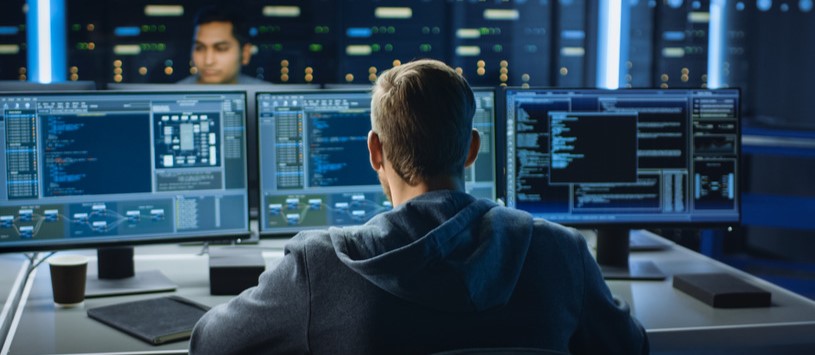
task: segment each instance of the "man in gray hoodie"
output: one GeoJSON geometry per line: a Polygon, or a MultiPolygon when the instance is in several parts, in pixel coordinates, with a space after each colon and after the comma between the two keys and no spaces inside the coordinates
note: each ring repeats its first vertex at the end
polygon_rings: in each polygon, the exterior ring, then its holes
{"type": "Polygon", "coordinates": [[[298,233],[286,247],[284,259],[277,267],[262,274],[258,286],[209,311],[195,326],[190,345],[191,353],[231,354],[236,353],[422,354],[461,348],[514,347],[541,348],[573,353],[631,354],[648,353],[647,337],[641,326],[612,297],[580,233],[464,193],[463,170],[475,161],[480,145],[479,133],[471,127],[475,108],[473,93],[464,78],[440,61],[420,60],[394,68],[381,75],[374,86],[368,143],[370,162],[394,208],[359,226],[298,233]]]}

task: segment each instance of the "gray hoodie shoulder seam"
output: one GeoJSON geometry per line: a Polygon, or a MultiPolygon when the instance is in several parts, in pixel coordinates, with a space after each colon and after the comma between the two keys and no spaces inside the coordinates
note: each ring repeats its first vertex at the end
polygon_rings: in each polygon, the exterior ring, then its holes
{"type": "Polygon", "coordinates": [[[308,243],[304,241],[303,246],[303,256],[302,256],[304,267],[306,279],[307,301],[307,319],[305,339],[306,349],[306,353],[311,353],[310,338],[310,334],[312,319],[312,299],[311,292],[312,294],[310,277],[308,263],[308,243]]]}

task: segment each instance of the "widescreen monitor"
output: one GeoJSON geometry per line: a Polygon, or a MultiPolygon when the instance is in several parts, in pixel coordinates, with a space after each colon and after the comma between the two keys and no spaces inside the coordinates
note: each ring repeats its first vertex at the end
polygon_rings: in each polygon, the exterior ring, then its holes
{"type": "Polygon", "coordinates": [[[504,92],[506,123],[506,201],[508,205],[554,222],[585,228],[626,228],[660,226],[696,227],[708,225],[734,225],[740,222],[739,184],[740,152],[739,91],[735,89],[713,90],[698,89],[632,90],[565,89],[529,89],[507,88],[504,92]]]}
{"type": "Polygon", "coordinates": [[[246,149],[246,97],[244,92],[179,92],[145,93],[112,92],[42,93],[0,93],[0,146],[4,150],[0,157],[0,251],[51,250],[69,248],[248,237],[249,231],[246,149]]]}
{"type": "MultiPolygon", "coordinates": [[[[369,90],[324,90],[316,91],[258,93],[257,101],[259,144],[260,200],[261,206],[259,222],[261,234],[290,235],[302,230],[362,224],[377,214],[390,210],[392,206],[383,193],[376,174],[370,166],[367,145],[367,134],[371,128],[370,113],[371,95],[369,90]]],[[[492,89],[474,89],[477,109],[472,125],[481,133],[481,149],[475,163],[465,171],[465,189],[477,197],[495,199],[494,93],[492,89]]]]}

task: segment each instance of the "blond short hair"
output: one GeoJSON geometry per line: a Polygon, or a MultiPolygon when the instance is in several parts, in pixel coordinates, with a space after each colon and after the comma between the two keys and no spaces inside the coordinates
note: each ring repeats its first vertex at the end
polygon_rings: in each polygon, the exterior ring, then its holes
{"type": "Polygon", "coordinates": [[[372,129],[379,137],[386,158],[392,165],[396,173],[409,184],[414,185],[423,180],[444,175],[453,176],[462,174],[470,143],[475,103],[474,94],[465,79],[444,63],[434,60],[419,60],[392,68],[381,75],[374,85],[371,112],[372,129]]]}

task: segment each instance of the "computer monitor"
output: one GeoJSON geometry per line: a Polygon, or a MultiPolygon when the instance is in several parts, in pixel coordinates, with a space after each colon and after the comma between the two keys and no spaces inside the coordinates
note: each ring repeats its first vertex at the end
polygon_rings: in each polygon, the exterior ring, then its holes
{"type": "Polygon", "coordinates": [[[601,264],[623,266],[628,260],[628,228],[679,226],[690,227],[739,224],[740,218],[739,176],[740,131],[738,90],[670,89],[658,90],[532,89],[507,88],[504,92],[506,123],[506,201],[508,205],[554,222],[577,227],[598,228],[598,260],[601,264]],[[615,238],[625,241],[612,243],[619,253],[608,255],[602,246],[615,238]]]}
{"type": "Polygon", "coordinates": [[[257,218],[259,206],[258,200],[257,161],[257,144],[256,140],[257,120],[255,100],[256,92],[261,91],[265,92],[320,89],[320,85],[314,84],[228,84],[211,85],[207,84],[168,84],[146,83],[107,83],[106,90],[123,91],[243,91],[247,93],[247,109],[246,113],[247,121],[246,132],[248,139],[247,149],[249,185],[249,198],[250,214],[252,218],[257,218]]]}
{"type": "MultiPolygon", "coordinates": [[[[237,238],[249,237],[246,147],[246,94],[242,92],[177,92],[145,93],[118,92],[32,93],[0,93],[0,145],[4,153],[0,156],[0,252],[92,248],[150,243],[237,238]]],[[[100,276],[108,273],[100,255],[100,276]]]]}
{"type": "MultiPolygon", "coordinates": [[[[371,95],[369,90],[324,90],[314,91],[257,93],[259,146],[260,197],[261,205],[259,224],[262,235],[290,235],[303,230],[348,225],[363,224],[377,214],[391,209],[392,205],[385,197],[375,172],[370,167],[367,145],[367,135],[371,128],[370,115],[371,95]]],[[[474,89],[477,108],[473,124],[482,134],[482,144],[477,161],[465,171],[465,187],[468,192],[479,197],[495,199],[494,132],[494,94],[492,89],[474,89]]]]}

